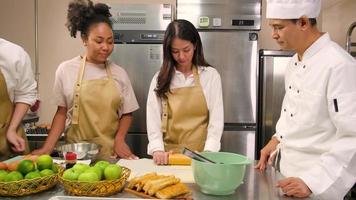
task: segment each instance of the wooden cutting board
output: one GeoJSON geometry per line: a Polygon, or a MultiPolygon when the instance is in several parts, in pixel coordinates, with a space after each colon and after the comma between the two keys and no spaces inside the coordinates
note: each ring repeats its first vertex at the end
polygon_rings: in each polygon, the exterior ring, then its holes
{"type": "MultiPolygon", "coordinates": [[[[126,188],[123,190],[129,193],[133,194],[139,197],[149,199],[158,199],[155,196],[151,196],[147,194],[146,194],[143,192],[138,192],[138,191],[127,188],[126,188]]],[[[175,197],[174,198],[174,199],[185,200],[193,200],[192,194],[190,193],[182,195],[175,197]]]]}

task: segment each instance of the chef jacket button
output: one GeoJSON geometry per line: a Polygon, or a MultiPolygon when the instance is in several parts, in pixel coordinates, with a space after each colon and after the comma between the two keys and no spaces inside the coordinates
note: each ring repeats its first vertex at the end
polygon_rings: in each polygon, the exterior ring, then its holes
{"type": "Polygon", "coordinates": [[[293,87],[289,86],[289,90],[290,89],[293,87]]]}
{"type": "Polygon", "coordinates": [[[290,114],[291,117],[293,117],[293,114],[290,114]]]}
{"type": "Polygon", "coordinates": [[[297,66],[297,62],[295,62],[295,66],[297,66]]]}
{"type": "Polygon", "coordinates": [[[305,69],[306,67],[304,64],[303,68],[305,69]]]}
{"type": "Polygon", "coordinates": [[[280,136],[280,139],[284,138],[282,137],[284,136],[280,136]]]}
{"type": "Polygon", "coordinates": [[[286,112],[286,109],[284,107],[284,112],[286,112]]]}
{"type": "Polygon", "coordinates": [[[297,94],[298,93],[301,91],[297,90],[297,94]]]}

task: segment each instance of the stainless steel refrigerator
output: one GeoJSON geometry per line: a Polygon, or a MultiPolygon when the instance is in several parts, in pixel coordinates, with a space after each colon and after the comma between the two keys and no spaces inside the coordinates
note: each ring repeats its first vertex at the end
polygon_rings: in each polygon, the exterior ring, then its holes
{"type": "Polygon", "coordinates": [[[282,104],[285,92],[284,78],[285,70],[289,61],[295,52],[288,51],[266,50],[262,49],[259,53],[259,81],[258,88],[259,86],[258,100],[258,119],[256,141],[256,158],[259,159],[260,154],[260,150],[266,145],[272,136],[275,132],[276,124],[280,116],[282,104]]]}
{"type": "Polygon", "coordinates": [[[202,40],[205,57],[209,63],[217,69],[221,76],[223,91],[224,115],[225,126],[222,138],[222,146],[221,151],[233,152],[246,155],[253,160],[255,156],[256,109],[257,83],[258,38],[258,33],[260,29],[261,13],[261,0],[177,0],[177,19],[187,19],[194,24],[198,30],[202,40]]]}
{"type": "Polygon", "coordinates": [[[147,152],[147,147],[148,141],[146,129],[146,102],[150,83],[155,73],[159,70],[163,60],[162,42],[165,30],[169,23],[173,20],[175,13],[171,4],[124,4],[112,3],[111,8],[115,43],[113,52],[110,59],[126,70],[131,81],[140,109],[133,113],[133,123],[126,138],[128,144],[136,155],[140,157],[148,157],[147,152]]]}

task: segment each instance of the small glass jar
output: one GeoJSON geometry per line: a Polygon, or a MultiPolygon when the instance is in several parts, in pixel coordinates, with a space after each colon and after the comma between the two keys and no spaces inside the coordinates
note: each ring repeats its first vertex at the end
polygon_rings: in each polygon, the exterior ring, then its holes
{"type": "Polygon", "coordinates": [[[67,152],[65,155],[65,165],[66,163],[65,168],[67,169],[71,168],[75,165],[77,161],[77,157],[76,153],[72,152],[67,152]]]}

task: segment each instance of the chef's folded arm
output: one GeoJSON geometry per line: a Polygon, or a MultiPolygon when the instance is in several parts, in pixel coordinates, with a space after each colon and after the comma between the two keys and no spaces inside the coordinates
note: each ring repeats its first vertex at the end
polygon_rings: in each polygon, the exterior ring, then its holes
{"type": "Polygon", "coordinates": [[[330,117],[333,123],[336,128],[335,139],[329,150],[320,156],[319,164],[313,166],[301,176],[303,180],[313,192],[327,199],[342,199],[344,194],[355,184],[356,170],[356,81],[354,77],[356,73],[356,66],[350,64],[350,66],[335,68],[330,78],[328,89],[328,108],[330,117]]]}

